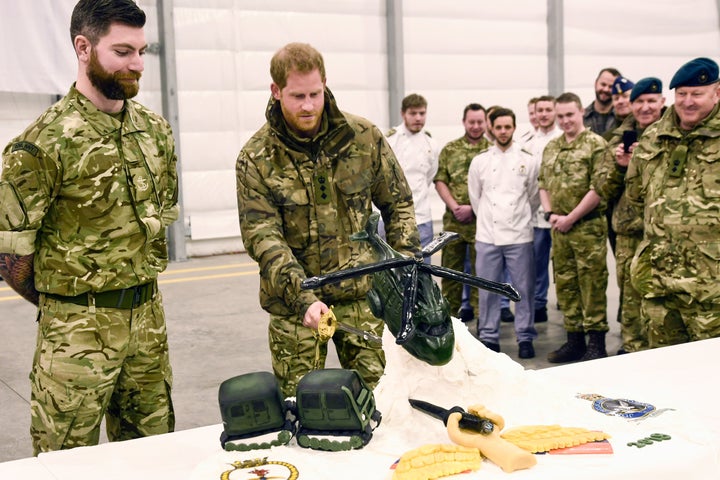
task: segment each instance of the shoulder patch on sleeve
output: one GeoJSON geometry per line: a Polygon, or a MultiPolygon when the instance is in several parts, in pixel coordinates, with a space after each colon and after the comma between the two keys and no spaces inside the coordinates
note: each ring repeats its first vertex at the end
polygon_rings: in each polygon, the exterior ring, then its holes
{"type": "Polygon", "coordinates": [[[29,153],[33,156],[38,156],[39,152],[39,148],[35,145],[29,142],[24,141],[20,141],[13,144],[11,148],[11,152],[15,152],[21,150],[25,151],[29,153]]]}
{"type": "Polygon", "coordinates": [[[392,129],[388,130],[385,136],[388,137],[389,137],[397,133],[397,130],[394,128],[390,128],[392,129]]]}

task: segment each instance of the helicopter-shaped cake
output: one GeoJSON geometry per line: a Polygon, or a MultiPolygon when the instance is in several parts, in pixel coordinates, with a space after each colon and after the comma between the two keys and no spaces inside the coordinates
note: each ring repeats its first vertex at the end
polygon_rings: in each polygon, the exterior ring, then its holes
{"type": "Polygon", "coordinates": [[[378,233],[379,214],[374,212],[369,218],[364,230],[351,235],[352,240],[369,242],[377,258],[377,262],[306,279],[300,284],[303,289],[314,289],[350,278],[373,273],[373,285],[366,295],[372,314],[384,321],[398,344],[415,357],[431,365],[444,365],[452,359],[455,340],[452,322],[447,302],[431,275],[447,278],[503,295],[514,301],[520,300],[520,295],[512,285],[491,281],[444,267],[424,263],[423,258],[431,256],[450,242],[459,238],[458,233],[442,232],[429,244],[422,249],[422,254],[412,258],[401,254],[388,245],[378,233]]]}

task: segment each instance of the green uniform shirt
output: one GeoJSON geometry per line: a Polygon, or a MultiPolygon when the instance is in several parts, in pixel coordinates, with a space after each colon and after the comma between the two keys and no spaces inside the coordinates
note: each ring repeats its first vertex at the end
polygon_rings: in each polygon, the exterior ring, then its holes
{"type": "Polygon", "coordinates": [[[716,105],[708,117],[688,133],[679,129],[674,106],[669,107],[659,121],[647,128],[633,154],[626,177],[627,196],[643,213],[645,237],[633,262],[633,283],[645,297],[683,295],[686,302],[694,301],[720,303],[720,178],[720,105],[716,105]]]}
{"type": "MultiPolygon", "coordinates": [[[[590,189],[594,189],[599,182],[599,178],[602,173],[601,168],[602,159],[606,146],[606,140],[587,129],[581,132],[572,142],[568,143],[563,135],[551,140],[544,150],[539,179],[539,187],[548,191],[551,201],[552,211],[560,215],[568,215],[580,202],[590,189]]],[[[604,213],[605,207],[602,202],[595,210],[599,213],[604,213]]]]}
{"type": "Polygon", "coordinates": [[[97,292],[125,288],[152,281],[168,264],[165,230],[178,216],[176,159],[171,128],[163,118],[135,102],[126,100],[122,121],[99,110],[73,86],[65,97],[50,108],[6,147],[3,153],[4,165],[0,182],[0,252],[24,255],[34,253],[34,277],[36,289],[41,292],[72,296],[89,291],[97,292]]]}
{"type": "MultiPolygon", "coordinates": [[[[468,193],[468,170],[473,158],[489,148],[489,141],[484,137],[476,144],[472,144],[463,136],[446,144],[440,152],[438,170],[434,178],[434,182],[441,181],[445,183],[459,205],[471,205],[468,193]]],[[[459,233],[465,241],[474,243],[475,237],[476,222],[473,221],[467,224],[459,223],[450,209],[446,206],[443,218],[443,230],[459,233]]]]}
{"type": "Polygon", "coordinates": [[[364,298],[370,286],[370,275],[326,286],[317,292],[300,290],[300,284],[305,278],[373,262],[371,248],[366,242],[349,240],[351,235],[364,229],[374,204],[381,212],[385,223],[388,243],[401,253],[412,254],[419,251],[419,237],[415,222],[412,195],[398,162],[380,131],[367,120],[339,111],[330,91],[326,89],[322,131],[313,139],[305,142],[288,132],[279,103],[271,97],[266,112],[267,123],[245,144],[238,157],[236,169],[239,216],[243,242],[249,254],[260,266],[260,304],[267,312],[280,315],[301,315],[318,297],[327,304],[364,298]]]}
{"type": "Polygon", "coordinates": [[[639,127],[631,113],[621,125],[610,133],[607,148],[603,160],[602,168],[603,172],[596,187],[597,193],[609,203],[615,204],[611,219],[613,231],[621,235],[642,235],[643,229],[643,221],[639,211],[629,201],[625,192],[625,176],[627,168],[619,166],[616,162],[615,150],[622,142],[623,132],[627,130],[636,130],[639,136],[645,131],[639,127]]]}

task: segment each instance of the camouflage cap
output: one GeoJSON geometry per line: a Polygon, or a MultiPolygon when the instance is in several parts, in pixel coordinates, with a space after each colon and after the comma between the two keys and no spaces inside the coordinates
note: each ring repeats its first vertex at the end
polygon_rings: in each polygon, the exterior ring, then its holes
{"type": "Polygon", "coordinates": [[[635,101],[638,97],[644,94],[658,94],[662,93],[662,81],[655,77],[647,77],[638,81],[632,89],[630,97],[631,102],[635,101]]]}
{"type": "Polygon", "coordinates": [[[711,59],[703,57],[699,57],[688,62],[679,68],[671,80],[669,88],[674,89],[678,87],[691,86],[703,86],[712,84],[718,81],[719,68],[717,63],[711,59]]]}
{"type": "Polygon", "coordinates": [[[631,90],[635,84],[628,79],[622,76],[618,76],[615,80],[612,87],[612,95],[618,95],[631,90]]]}

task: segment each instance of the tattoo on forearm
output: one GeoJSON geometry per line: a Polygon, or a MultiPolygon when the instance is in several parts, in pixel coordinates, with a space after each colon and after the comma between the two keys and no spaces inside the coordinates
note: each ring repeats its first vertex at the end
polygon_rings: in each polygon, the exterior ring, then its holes
{"type": "Polygon", "coordinates": [[[34,254],[23,256],[5,253],[0,253],[0,275],[6,281],[9,286],[24,298],[33,304],[37,305],[39,301],[39,295],[34,284],[34,273],[33,268],[34,254]]]}

